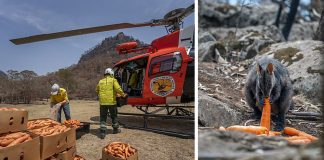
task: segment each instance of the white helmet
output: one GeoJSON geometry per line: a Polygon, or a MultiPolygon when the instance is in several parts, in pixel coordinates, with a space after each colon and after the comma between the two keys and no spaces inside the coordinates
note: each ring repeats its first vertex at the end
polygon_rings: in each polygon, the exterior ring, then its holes
{"type": "Polygon", "coordinates": [[[109,75],[114,76],[114,72],[111,68],[107,68],[105,71],[105,75],[107,74],[111,74],[109,75]]]}
{"type": "Polygon", "coordinates": [[[60,88],[58,84],[54,84],[51,88],[52,91],[51,92],[52,95],[57,95],[60,88]]]}

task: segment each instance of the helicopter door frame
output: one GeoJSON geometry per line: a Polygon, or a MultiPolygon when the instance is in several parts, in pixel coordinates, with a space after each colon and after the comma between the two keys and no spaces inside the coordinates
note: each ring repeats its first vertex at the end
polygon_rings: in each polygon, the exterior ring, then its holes
{"type": "Polygon", "coordinates": [[[186,60],[187,53],[184,47],[179,48],[173,48],[157,51],[161,53],[154,56],[150,56],[149,61],[147,73],[144,88],[145,94],[154,104],[154,99],[159,99],[163,98],[166,104],[168,99],[174,99],[178,102],[172,101],[175,103],[179,103],[181,98],[183,87],[183,82],[185,77],[187,65],[186,60]]]}

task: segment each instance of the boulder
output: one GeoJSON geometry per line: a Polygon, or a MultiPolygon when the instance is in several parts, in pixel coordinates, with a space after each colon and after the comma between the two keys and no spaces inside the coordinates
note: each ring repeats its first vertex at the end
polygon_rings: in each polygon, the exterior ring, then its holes
{"type": "Polygon", "coordinates": [[[289,35],[288,41],[306,40],[312,40],[318,26],[318,22],[305,22],[301,23],[297,23],[293,24],[292,28],[289,35]]]}
{"type": "MultiPolygon", "coordinates": [[[[266,5],[259,5],[258,7],[254,7],[253,4],[245,6],[241,12],[241,5],[232,5],[224,3],[220,3],[216,1],[212,0],[200,0],[199,3],[199,25],[204,28],[207,27],[236,27],[238,24],[238,28],[250,26],[265,25],[269,25],[274,24],[275,19],[277,12],[278,5],[273,3],[269,3],[266,5]],[[239,21],[237,24],[237,19],[239,16],[239,21]]],[[[284,12],[283,15],[287,13],[284,12]]],[[[244,4],[248,3],[250,2],[247,2],[244,4]]]]}
{"type": "Polygon", "coordinates": [[[200,43],[199,46],[198,55],[199,62],[218,62],[225,63],[224,57],[226,53],[225,45],[224,47],[223,44],[222,44],[216,41],[209,41],[205,43],[200,43]]]}
{"type": "Polygon", "coordinates": [[[205,93],[204,92],[199,90],[198,93],[199,98],[198,103],[199,103],[198,112],[198,118],[201,125],[206,126],[218,127],[223,126],[228,126],[232,125],[237,124],[242,121],[239,112],[231,108],[234,108],[228,104],[222,102],[209,96],[205,93]]]}
{"type": "Polygon", "coordinates": [[[320,160],[322,159],[321,152],[320,141],[305,146],[291,145],[283,138],[275,136],[269,137],[252,135],[236,131],[221,131],[213,129],[214,130],[200,130],[198,138],[198,155],[199,159],[209,159],[230,160],[234,159],[255,160],[270,160],[274,159],[278,160],[295,159],[307,159],[320,160]]]}
{"type": "Polygon", "coordinates": [[[231,61],[231,59],[248,59],[252,58],[258,54],[261,50],[274,43],[284,40],[278,29],[274,26],[257,26],[253,27],[240,28],[236,30],[235,28],[212,28],[208,30],[200,29],[199,32],[199,61],[208,62],[218,62],[223,61],[224,58],[227,61],[231,61]]]}
{"type": "MultiPolygon", "coordinates": [[[[286,66],[290,74],[290,77],[293,83],[294,93],[304,95],[309,100],[315,104],[320,102],[320,97],[319,93],[321,93],[321,81],[323,73],[324,73],[322,60],[324,51],[324,43],[320,41],[308,40],[303,41],[287,42],[273,44],[265,49],[261,54],[269,56],[277,60],[286,66]]],[[[258,58],[259,56],[255,57],[258,58]]]]}

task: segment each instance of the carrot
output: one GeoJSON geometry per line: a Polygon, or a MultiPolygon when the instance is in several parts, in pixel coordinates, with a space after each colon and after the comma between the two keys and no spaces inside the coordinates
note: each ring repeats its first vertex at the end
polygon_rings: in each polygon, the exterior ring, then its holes
{"type": "Polygon", "coordinates": [[[285,139],[289,141],[294,140],[305,139],[309,139],[307,137],[301,136],[293,136],[291,137],[285,137],[285,139]]]}
{"type": "Polygon", "coordinates": [[[244,132],[254,134],[258,134],[256,135],[263,134],[268,134],[269,131],[268,130],[266,127],[258,126],[243,126],[235,125],[233,126],[227,127],[226,130],[235,130],[244,132]]]}
{"type": "Polygon", "coordinates": [[[303,132],[291,127],[285,127],[284,129],[284,133],[288,135],[295,136],[302,136],[306,137],[312,141],[318,140],[318,138],[304,132],[303,132]]]}
{"type": "Polygon", "coordinates": [[[16,139],[5,139],[1,141],[0,146],[6,147],[7,146],[15,140],[16,139]]]}
{"type": "Polygon", "coordinates": [[[8,147],[16,145],[23,142],[27,140],[30,135],[27,134],[23,136],[17,139],[16,139],[7,146],[8,147]]]}
{"type": "Polygon", "coordinates": [[[260,125],[260,126],[265,127],[270,131],[271,129],[271,113],[270,98],[265,98],[264,100],[264,104],[262,114],[260,125]]]}
{"type": "Polygon", "coordinates": [[[219,130],[223,131],[227,130],[222,126],[221,127],[220,125],[219,130]]]}
{"type": "Polygon", "coordinates": [[[277,136],[283,134],[281,132],[273,131],[269,131],[269,135],[273,136],[277,136]]]}
{"type": "Polygon", "coordinates": [[[307,144],[311,142],[311,140],[309,139],[297,139],[293,140],[288,141],[293,144],[307,144]]]}

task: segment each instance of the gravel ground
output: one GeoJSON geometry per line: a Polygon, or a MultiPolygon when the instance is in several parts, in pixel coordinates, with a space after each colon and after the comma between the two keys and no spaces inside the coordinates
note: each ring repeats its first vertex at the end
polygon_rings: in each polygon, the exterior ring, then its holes
{"type": "MultiPolygon", "coordinates": [[[[121,128],[121,134],[111,134],[113,129],[109,126],[108,134],[104,140],[98,139],[99,132],[98,128],[99,128],[98,122],[99,106],[97,101],[89,101],[73,100],[70,102],[72,118],[82,121],[92,122],[90,133],[84,135],[79,139],[77,141],[77,154],[89,160],[97,160],[101,158],[102,148],[111,142],[116,141],[120,141],[128,143],[138,149],[139,155],[139,159],[146,159],[150,160],[152,159],[167,160],[171,159],[178,160],[188,160],[194,159],[194,139],[185,139],[169,136],[159,134],[145,131],[121,128]]],[[[156,128],[166,128],[170,130],[190,133],[194,133],[194,125],[193,121],[173,120],[149,119],[149,127],[156,128]]],[[[49,106],[48,102],[38,102],[38,104],[28,105],[10,105],[0,104],[0,107],[9,107],[24,108],[29,111],[29,119],[32,119],[48,117],[49,110],[49,106]]],[[[139,117],[124,116],[119,118],[120,121],[127,124],[131,123],[132,125],[143,126],[143,119],[139,117]]],[[[137,112],[136,109],[129,106],[121,107],[119,112],[137,112]]]]}

